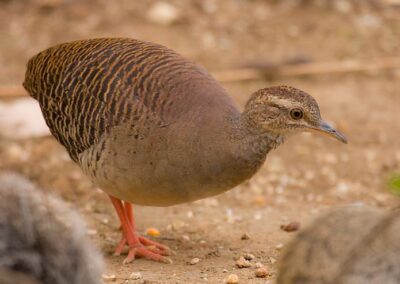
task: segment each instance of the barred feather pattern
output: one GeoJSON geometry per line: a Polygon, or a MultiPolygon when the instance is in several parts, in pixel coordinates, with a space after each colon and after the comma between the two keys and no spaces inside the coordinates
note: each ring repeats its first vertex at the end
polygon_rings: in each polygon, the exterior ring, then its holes
{"type": "Polygon", "coordinates": [[[79,154],[104,140],[102,136],[118,125],[127,124],[134,133],[147,125],[163,127],[174,121],[201,101],[202,92],[225,92],[206,71],[171,50],[156,44],[131,39],[117,38],[100,39],[84,40],[61,44],[46,50],[33,57],[28,63],[24,86],[31,96],[39,102],[46,122],[54,136],[67,150],[74,161],[78,162],[79,154]],[[184,97],[190,94],[190,98],[184,97]]]}

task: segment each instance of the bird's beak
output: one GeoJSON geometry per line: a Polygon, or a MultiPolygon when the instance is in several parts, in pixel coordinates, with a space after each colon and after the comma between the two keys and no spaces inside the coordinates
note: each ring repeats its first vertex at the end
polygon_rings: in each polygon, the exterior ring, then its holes
{"type": "Polygon", "coordinates": [[[347,139],[344,134],[343,134],[337,130],[329,124],[323,120],[321,120],[318,126],[314,127],[311,128],[314,130],[316,130],[323,133],[335,138],[340,141],[346,144],[347,144],[347,139]]]}

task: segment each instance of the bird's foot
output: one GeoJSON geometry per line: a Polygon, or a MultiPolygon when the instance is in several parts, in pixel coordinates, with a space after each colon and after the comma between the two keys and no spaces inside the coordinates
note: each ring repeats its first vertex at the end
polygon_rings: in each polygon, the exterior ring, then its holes
{"type": "Polygon", "coordinates": [[[157,242],[151,240],[142,236],[136,236],[133,241],[129,241],[126,237],[122,237],[122,238],[117,246],[115,251],[115,255],[120,255],[124,249],[125,245],[128,245],[129,249],[128,255],[123,262],[125,264],[132,262],[136,257],[141,257],[160,262],[172,264],[172,260],[166,256],[170,255],[172,252],[168,247],[157,242]]]}
{"type": "Polygon", "coordinates": [[[128,202],[123,203],[121,200],[112,196],[109,196],[115,208],[117,213],[120,220],[123,233],[123,237],[118,244],[114,255],[120,255],[127,244],[129,250],[128,255],[124,261],[124,264],[132,262],[136,257],[143,257],[148,259],[166,263],[172,263],[172,260],[166,257],[171,254],[171,250],[166,246],[141,236],[136,233],[132,205],[128,202]]]}

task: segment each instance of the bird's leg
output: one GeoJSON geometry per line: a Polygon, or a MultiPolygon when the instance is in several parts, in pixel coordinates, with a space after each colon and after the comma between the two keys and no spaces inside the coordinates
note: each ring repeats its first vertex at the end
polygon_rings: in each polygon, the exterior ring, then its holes
{"type": "Polygon", "coordinates": [[[136,256],[141,256],[153,260],[167,263],[171,263],[171,260],[164,255],[169,255],[169,249],[168,247],[138,235],[135,230],[135,227],[133,214],[132,205],[126,202],[123,205],[122,201],[114,197],[110,196],[113,205],[121,222],[122,229],[123,233],[123,237],[117,246],[115,254],[120,255],[126,243],[129,247],[129,252],[127,257],[124,261],[124,263],[128,263],[134,260],[136,256]]]}
{"type": "MultiPolygon", "coordinates": [[[[124,208],[126,212],[128,221],[131,226],[133,231],[135,232],[135,229],[133,225],[133,212],[132,205],[128,202],[124,202],[124,208]]],[[[119,256],[122,252],[124,248],[127,243],[127,240],[124,235],[123,235],[121,239],[116,248],[114,255],[119,256]]],[[[120,229],[122,229],[122,225],[121,224],[120,229]]]]}
{"type": "MultiPolygon", "coordinates": [[[[156,252],[163,255],[168,255],[171,251],[168,247],[159,243],[146,238],[142,236],[138,236],[139,240],[143,245],[156,252]]],[[[124,207],[127,217],[127,219],[132,228],[133,232],[137,232],[134,224],[134,220],[132,204],[128,202],[124,202],[124,207]]],[[[120,241],[116,248],[115,255],[120,255],[127,242],[127,239],[123,236],[120,241]]],[[[122,230],[122,226],[121,224],[121,228],[122,230]]]]}
{"type": "MultiPolygon", "coordinates": [[[[124,207],[127,214],[129,223],[130,223],[133,227],[134,223],[133,208],[131,203],[125,201],[124,203],[124,207]]],[[[134,227],[133,228],[134,230],[134,227]]]]}

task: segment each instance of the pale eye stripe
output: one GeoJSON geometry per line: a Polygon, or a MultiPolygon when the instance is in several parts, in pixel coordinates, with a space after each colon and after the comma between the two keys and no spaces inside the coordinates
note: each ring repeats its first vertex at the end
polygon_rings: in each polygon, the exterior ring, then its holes
{"type": "Polygon", "coordinates": [[[281,107],[284,107],[288,109],[295,108],[302,108],[301,104],[299,102],[288,99],[280,98],[274,96],[270,96],[269,98],[269,102],[281,107]]]}

